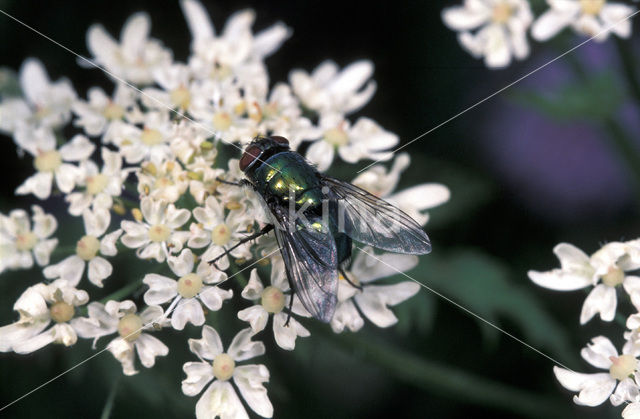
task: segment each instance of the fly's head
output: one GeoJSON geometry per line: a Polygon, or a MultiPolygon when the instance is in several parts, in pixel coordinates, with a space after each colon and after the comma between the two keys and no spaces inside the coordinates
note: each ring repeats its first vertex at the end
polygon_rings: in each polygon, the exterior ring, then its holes
{"type": "Polygon", "coordinates": [[[240,168],[246,175],[265,161],[270,156],[282,151],[287,151],[290,149],[289,142],[286,138],[279,136],[256,136],[246,147],[239,163],[240,168]]]}

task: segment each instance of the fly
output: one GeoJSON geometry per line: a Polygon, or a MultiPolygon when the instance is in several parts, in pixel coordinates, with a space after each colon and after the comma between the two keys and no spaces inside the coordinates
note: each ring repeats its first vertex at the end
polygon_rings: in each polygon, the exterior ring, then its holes
{"type": "MultiPolygon", "coordinates": [[[[258,136],[246,147],[238,165],[247,178],[240,184],[250,186],[262,199],[271,221],[258,232],[243,239],[224,253],[274,230],[284,262],[286,274],[291,287],[304,306],[314,318],[329,323],[336,309],[339,274],[349,281],[342,267],[349,261],[352,250],[352,240],[391,252],[420,255],[429,253],[431,249],[429,238],[418,223],[398,208],[352,184],[321,174],[298,153],[291,150],[287,139],[279,136],[262,137],[258,136]]],[[[215,263],[222,255],[209,262],[215,263]]]]}

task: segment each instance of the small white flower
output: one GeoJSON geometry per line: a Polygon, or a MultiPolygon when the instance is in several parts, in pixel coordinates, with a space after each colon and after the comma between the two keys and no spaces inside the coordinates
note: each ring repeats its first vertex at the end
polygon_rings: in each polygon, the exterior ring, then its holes
{"type": "Polygon", "coordinates": [[[146,195],[158,200],[163,200],[174,204],[186,191],[189,185],[189,178],[187,172],[183,169],[181,165],[174,160],[169,160],[156,164],[150,162],[141,164],[142,170],[137,172],[138,182],[138,191],[142,197],[146,195]]]}
{"type": "Polygon", "coordinates": [[[370,247],[366,247],[355,257],[350,270],[346,272],[349,280],[355,284],[362,287],[362,291],[352,285],[341,275],[338,288],[338,304],[334,315],[331,321],[331,326],[335,333],[341,333],[345,327],[354,332],[358,330],[364,325],[364,321],[360,314],[361,313],[378,327],[389,327],[397,322],[397,318],[388,307],[396,305],[408,299],[420,291],[420,287],[417,283],[410,281],[401,282],[391,285],[371,285],[373,281],[407,271],[415,267],[419,259],[413,255],[407,255],[387,253],[373,256],[373,251],[370,247]]]}
{"type": "Polygon", "coordinates": [[[162,88],[151,87],[145,88],[141,97],[142,103],[149,108],[153,109],[164,110],[167,108],[183,112],[188,110],[192,102],[192,97],[199,94],[197,90],[197,86],[192,84],[192,75],[190,69],[187,65],[179,63],[162,66],[153,72],[154,81],[162,88]]]}
{"type": "Polygon", "coordinates": [[[86,134],[93,137],[101,135],[108,131],[113,121],[119,121],[126,117],[136,105],[137,92],[126,85],[118,83],[114,92],[113,97],[109,97],[100,87],[94,87],[88,90],[88,102],[82,101],[76,101],[73,106],[73,110],[77,117],[74,121],[75,126],[83,128],[86,134]]]}
{"type": "MultiPolygon", "coordinates": [[[[240,188],[235,185],[223,184],[216,185],[215,190],[217,197],[224,205],[228,209],[243,212],[247,218],[260,222],[269,222],[265,214],[261,198],[250,188],[240,188]]],[[[228,159],[228,168],[225,173],[221,176],[224,180],[232,182],[239,182],[244,178],[244,174],[239,167],[239,159],[228,159]]]]}
{"type": "Polygon", "coordinates": [[[217,155],[217,149],[212,142],[206,140],[211,134],[200,127],[187,120],[183,120],[178,123],[173,125],[173,130],[170,137],[170,147],[173,154],[176,158],[191,170],[194,165],[208,165],[210,169],[217,155]]]}
{"type": "Polygon", "coordinates": [[[375,81],[369,80],[373,73],[374,68],[373,63],[367,60],[360,60],[349,65],[340,71],[336,63],[329,61],[322,62],[310,75],[303,70],[293,70],[290,74],[289,79],[293,91],[305,107],[323,114],[347,114],[355,112],[369,102],[376,89],[375,81]]]}
{"type": "Polygon", "coordinates": [[[247,404],[256,414],[270,419],[273,415],[273,407],[267,396],[267,392],[263,384],[269,381],[269,372],[265,366],[255,364],[236,366],[236,362],[241,362],[255,357],[264,354],[265,348],[262,342],[251,341],[252,334],[251,329],[243,329],[236,335],[225,353],[218,333],[212,327],[205,325],[202,329],[202,339],[189,339],[189,346],[192,352],[198,356],[201,362],[188,362],[184,364],[183,369],[187,376],[182,382],[182,392],[188,396],[195,396],[200,393],[209,382],[214,381],[203,393],[196,405],[196,418],[201,419],[210,419],[215,417],[244,419],[249,417],[242,403],[230,381],[231,378],[247,404]]]}
{"type": "Polygon", "coordinates": [[[214,27],[206,11],[200,2],[189,0],[182,0],[181,6],[193,39],[191,46],[192,52],[189,63],[194,75],[201,79],[213,79],[223,82],[229,82],[235,78],[249,91],[265,92],[268,85],[266,71],[262,60],[277,50],[280,46],[291,34],[290,29],[280,22],[269,27],[254,36],[251,31],[251,27],[255,19],[255,13],[251,10],[245,10],[235,13],[228,19],[221,34],[216,36],[214,27]]]}
{"type": "Polygon", "coordinates": [[[595,36],[594,40],[602,42],[607,39],[610,31],[622,38],[630,38],[632,27],[630,19],[626,19],[634,13],[636,9],[623,3],[609,2],[605,0],[547,0],[550,9],[541,15],[532,26],[532,37],[539,41],[547,41],[569,25],[578,33],[591,37],[595,36]]]}
{"type": "Polygon", "coordinates": [[[69,322],[74,316],[76,307],[87,303],[89,299],[88,294],[84,291],[76,289],[63,280],[59,280],[47,285],[42,283],[29,287],[14,304],[14,310],[20,312],[20,319],[14,323],[0,328],[0,352],[12,351],[23,354],[30,353],[52,343],[59,343],[69,347],[77,341],[77,336],[76,332],[69,322]],[[53,320],[54,325],[47,329],[53,320]]]}
{"type": "Polygon", "coordinates": [[[68,142],[56,150],[56,139],[50,131],[45,129],[39,129],[25,134],[26,139],[22,140],[22,135],[17,135],[16,139],[21,146],[34,156],[34,166],[37,173],[26,179],[16,190],[16,194],[21,195],[32,194],[41,199],[46,199],[50,196],[54,179],[59,190],[65,194],[71,192],[82,175],[82,170],[77,166],[65,162],[80,162],[89,158],[96,147],[83,135],[76,135],[68,142]]]}
{"type": "Polygon", "coordinates": [[[293,313],[305,317],[310,317],[309,313],[304,309],[299,300],[294,298],[292,313],[287,312],[292,297],[284,268],[284,264],[281,258],[274,258],[271,273],[271,285],[265,288],[262,283],[255,268],[251,272],[249,282],[242,292],[242,296],[246,299],[256,301],[255,305],[238,312],[238,318],[249,323],[254,334],[265,329],[270,314],[273,314],[272,324],[275,341],[282,348],[288,350],[294,350],[296,338],[310,336],[309,331],[292,316],[293,313]]]}
{"type": "Polygon", "coordinates": [[[172,158],[171,150],[169,146],[169,140],[173,129],[173,125],[167,112],[153,111],[149,111],[145,113],[141,122],[145,126],[142,129],[135,125],[126,123],[121,121],[114,121],[109,132],[105,136],[104,142],[110,142],[116,145],[127,163],[132,164],[137,164],[144,160],[158,164],[167,159],[172,158]]]}
{"type": "Polygon", "coordinates": [[[592,343],[582,349],[581,356],[589,363],[598,368],[608,370],[608,372],[589,374],[579,373],[555,366],[553,368],[555,375],[561,385],[570,390],[580,392],[573,399],[576,404],[588,406],[597,406],[609,399],[615,407],[627,401],[633,401],[638,394],[638,387],[636,383],[640,377],[637,372],[638,361],[633,355],[624,353],[619,355],[610,340],[602,335],[592,339],[592,343]]]}
{"type": "Polygon", "coordinates": [[[579,323],[584,324],[599,313],[602,320],[611,322],[614,318],[617,304],[616,287],[622,285],[627,293],[640,301],[640,278],[633,276],[625,276],[625,271],[630,271],[640,268],[640,258],[636,250],[628,243],[613,242],[604,246],[590,257],[571,244],[561,243],[554,248],[554,252],[560,261],[561,268],[545,272],[529,271],[528,276],[535,283],[540,286],[560,291],[572,291],[590,286],[594,286],[584,302],[579,323]]]}
{"type": "Polygon", "coordinates": [[[121,34],[121,44],[117,43],[106,31],[102,26],[97,24],[90,27],[87,36],[87,47],[94,57],[95,62],[105,67],[108,71],[129,82],[136,84],[147,84],[153,82],[152,71],[165,65],[171,61],[171,52],[163,47],[159,41],[149,38],[151,24],[148,15],[144,13],[138,13],[131,16],[124,25],[121,34]]]}
{"type": "MultiPolygon", "coordinates": [[[[226,251],[225,246],[238,241],[251,233],[247,229],[254,224],[254,219],[247,216],[246,212],[239,210],[232,210],[225,216],[225,209],[221,202],[211,195],[206,199],[204,207],[198,207],[193,210],[193,215],[199,224],[191,223],[188,246],[195,249],[207,247],[206,251],[201,256],[203,260],[209,261],[222,254],[226,251]]],[[[232,250],[231,255],[236,258],[252,259],[252,254],[250,250],[251,243],[247,243],[232,250]]],[[[229,267],[229,261],[226,253],[216,264],[223,271],[229,267]]]]}
{"type": "Polygon", "coordinates": [[[368,118],[360,117],[352,127],[350,122],[337,114],[331,114],[321,117],[319,127],[323,133],[321,138],[310,146],[306,154],[307,159],[316,164],[319,171],[324,171],[328,169],[333,161],[336,150],[342,159],[349,163],[355,163],[363,159],[382,160],[388,160],[393,156],[388,150],[399,143],[397,135],[385,130],[374,121],[368,118]]]}
{"type": "Polygon", "coordinates": [[[194,162],[189,167],[190,172],[189,191],[190,194],[198,204],[202,205],[208,197],[215,192],[220,183],[217,179],[223,176],[225,172],[224,169],[218,168],[212,168],[210,163],[203,158],[196,158],[194,162]]]}
{"type": "Polygon", "coordinates": [[[185,209],[178,209],[173,205],[161,200],[156,200],[146,197],[141,200],[140,208],[144,221],[135,222],[126,220],[122,221],[121,226],[125,233],[120,239],[126,247],[138,249],[136,255],[142,259],[153,258],[162,263],[170,253],[179,253],[190,233],[186,231],[177,230],[190,219],[190,212],[185,209]]]}
{"type": "Polygon", "coordinates": [[[31,130],[41,127],[49,129],[59,128],[70,120],[72,103],[76,100],[76,93],[68,80],[63,79],[53,83],[49,80],[46,70],[40,61],[30,57],[23,64],[20,71],[20,83],[21,89],[26,99],[12,99],[0,102],[0,129],[11,134],[19,128],[31,130]]]}
{"type": "Polygon", "coordinates": [[[100,255],[113,256],[117,254],[116,242],[122,233],[119,229],[108,234],[101,238],[107,230],[111,220],[110,212],[106,209],[99,208],[94,210],[85,210],[83,214],[84,225],[86,234],[76,244],[76,254],[69,256],[57,264],[46,267],[43,271],[44,276],[48,278],[60,278],[66,280],[71,286],[76,286],[81,279],[86,266],[88,265],[88,280],[98,287],[103,287],[102,281],[111,275],[113,268],[110,262],[100,255]]]}
{"type": "Polygon", "coordinates": [[[322,133],[318,127],[314,126],[308,118],[302,116],[302,110],[297,99],[288,85],[283,83],[278,83],[271,90],[268,99],[256,98],[255,99],[247,98],[246,101],[248,107],[247,111],[250,117],[259,123],[258,132],[264,133],[271,132],[275,133],[288,139],[292,150],[296,150],[300,143],[306,140],[321,137],[322,133]]]}
{"type": "Polygon", "coordinates": [[[178,330],[182,330],[188,322],[199,327],[205,323],[205,316],[202,304],[212,311],[216,311],[221,308],[224,300],[231,298],[234,293],[230,290],[225,290],[213,285],[204,284],[216,284],[224,281],[228,278],[225,273],[212,268],[206,260],[202,260],[194,273],[195,258],[190,249],[184,249],[178,257],[171,257],[168,261],[170,267],[175,275],[180,277],[176,280],[159,274],[147,274],[143,281],[150,288],[144,295],[145,302],[149,305],[160,305],[172,300],[171,308],[167,310],[167,314],[175,307],[171,313],[171,326],[178,330]]]}
{"type": "Polygon", "coordinates": [[[409,166],[410,160],[408,153],[400,153],[396,158],[389,172],[383,165],[375,165],[358,175],[351,183],[391,203],[405,212],[421,225],[425,225],[430,217],[424,211],[446,203],[450,197],[450,191],[445,185],[434,183],[427,183],[411,187],[400,192],[392,193],[399,182],[400,174],[409,166]]]}
{"type": "Polygon", "coordinates": [[[198,88],[199,94],[193,98],[190,113],[196,121],[210,133],[215,133],[216,138],[223,138],[225,143],[245,141],[255,135],[257,122],[246,113],[246,104],[243,94],[238,85],[223,86],[212,80],[206,80],[201,82],[198,88]]]}
{"type": "Polygon", "coordinates": [[[147,368],[154,367],[156,356],[167,356],[169,349],[160,340],[145,332],[166,326],[167,321],[162,319],[163,311],[160,306],[150,306],[144,309],[141,313],[137,313],[136,305],[130,300],[119,302],[111,300],[104,304],[97,302],[89,303],[88,308],[89,317],[76,318],[72,320],[71,324],[81,338],[93,338],[93,348],[95,349],[97,341],[100,337],[110,335],[116,332],[120,335],[108,344],[107,348],[122,365],[123,373],[128,376],[137,374],[134,364],[135,358],[134,350],[136,351],[143,366],[147,368]]]}
{"type": "Polygon", "coordinates": [[[87,160],[81,164],[83,175],[78,184],[84,186],[84,191],[80,192],[73,192],[67,195],[65,199],[69,204],[69,213],[75,216],[79,216],[87,209],[91,207],[95,209],[99,208],[110,209],[113,205],[113,201],[112,197],[121,195],[123,183],[127,176],[127,172],[122,169],[122,158],[119,153],[111,151],[107,148],[103,146],[102,151],[103,169],[99,170],[97,165],[91,160],[87,160]]]}
{"type": "Polygon", "coordinates": [[[6,269],[26,269],[32,267],[34,259],[41,267],[49,264],[50,256],[59,241],[55,238],[49,238],[55,231],[57,227],[57,221],[53,215],[44,213],[41,207],[34,205],[32,209],[33,229],[28,214],[23,210],[12,210],[8,216],[0,215],[0,273],[6,269]]]}
{"type": "Polygon", "coordinates": [[[503,68],[509,65],[513,57],[523,60],[529,53],[529,48],[526,36],[527,31],[533,19],[528,0],[464,0],[464,6],[445,8],[442,15],[445,24],[450,28],[459,32],[458,39],[461,45],[476,58],[484,57],[485,64],[490,68],[503,68]],[[479,29],[474,33],[470,32],[479,29]]]}

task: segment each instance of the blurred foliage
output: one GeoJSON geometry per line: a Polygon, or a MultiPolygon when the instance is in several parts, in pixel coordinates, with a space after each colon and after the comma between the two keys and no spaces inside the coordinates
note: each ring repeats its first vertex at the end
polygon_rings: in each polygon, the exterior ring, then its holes
{"type": "Polygon", "coordinates": [[[536,89],[521,89],[511,92],[510,97],[516,103],[541,112],[549,117],[560,120],[587,119],[594,118],[600,120],[614,114],[620,107],[626,97],[620,83],[618,74],[612,71],[606,71],[591,75],[584,80],[578,79],[564,84],[559,88],[547,93],[536,89]]]}
{"type": "MultiPolygon", "coordinates": [[[[444,256],[437,251],[429,258],[423,258],[416,270],[430,287],[449,298],[454,302],[494,324],[500,325],[500,317],[509,318],[523,333],[522,339],[532,345],[548,351],[558,358],[568,360],[575,357],[562,327],[546,310],[543,304],[529,292],[529,284],[517,285],[509,279],[511,275],[507,266],[498,260],[475,249],[453,249],[444,256]]],[[[475,318],[482,327],[482,331],[494,346],[500,335],[500,331],[475,318]]],[[[425,329],[419,308],[415,313],[410,313],[401,323],[415,323],[418,328],[425,329]]],[[[404,304],[406,310],[421,303],[420,299],[414,299],[404,304]]],[[[424,294],[436,299],[433,294],[424,294]]]]}
{"type": "Polygon", "coordinates": [[[22,95],[17,74],[14,70],[4,67],[0,67],[0,97],[4,98],[9,97],[17,97],[22,95]]]}

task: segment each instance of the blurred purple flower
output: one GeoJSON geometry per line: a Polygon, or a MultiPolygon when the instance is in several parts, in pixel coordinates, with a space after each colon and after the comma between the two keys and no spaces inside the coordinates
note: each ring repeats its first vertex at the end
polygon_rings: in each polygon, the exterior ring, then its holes
{"type": "MultiPolygon", "coordinates": [[[[586,119],[566,121],[559,121],[531,108],[515,106],[507,98],[495,102],[489,113],[481,142],[489,165],[502,180],[507,188],[535,212],[559,221],[568,221],[598,215],[612,215],[624,209],[631,202],[632,180],[628,170],[613,148],[606,132],[597,124],[586,119]]],[[[608,42],[603,44],[590,43],[576,51],[576,57],[563,58],[525,80],[519,88],[536,89],[541,92],[551,91],[576,78],[568,59],[578,59],[577,64],[587,73],[595,73],[619,64],[612,44],[608,42]]],[[[637,137],[640,132],[639,108],[632,104],[627,104],[621,108],[617,117],[631,136],[637,137]]],[[[559,54],[555,53],[531,61],[531,69],[537,68],[559,54]]]]}

